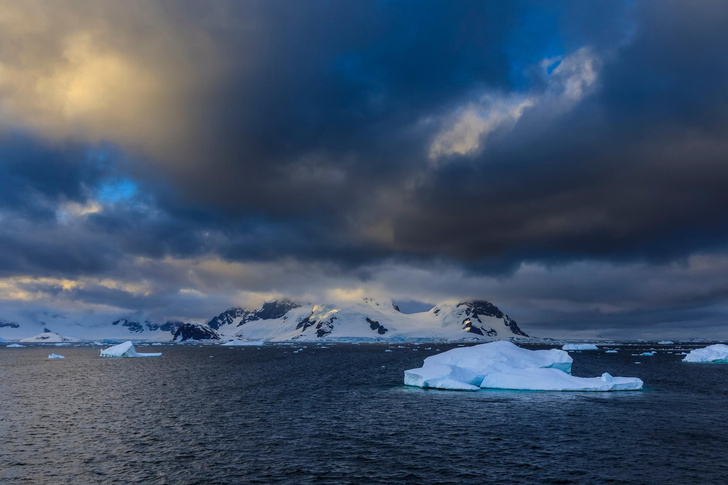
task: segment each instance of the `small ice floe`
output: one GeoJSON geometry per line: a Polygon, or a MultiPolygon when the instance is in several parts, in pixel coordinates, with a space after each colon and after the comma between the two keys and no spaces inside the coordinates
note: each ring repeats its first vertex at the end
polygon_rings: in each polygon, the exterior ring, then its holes
{"type": "Polygon", "coordinates": [[[598,350],[597,346],[593,344],[565,344],[562,348],[562,350],[570,351],[593,350],[598,350]]]}
{"type": "Polygon", "coordinates": [[[683,362],[694,363],[728,363],[728,345],[720,344],[715,344],[704,348],[692,350],[684,357],[683,362]]]}
{"type": "Polygon", "coordinates": [[[7,345],[6,348],[25,348],[25,346],[20,344],[9,344],[11,345],[7,345]]]}
{"type": "Polygon", "coordinates": [[[101,357],[161,357],[162,353],[138,353],[130,340],[117,345],[101,350],[101,357]]]}
{"type": "Polygon", "coordinates": [[[644,352],[638,355],[643,356],[654,356],[655,354],[655,352],[653,351],[647,351],[649,352],[644,352]]]}
{"type": "Polygon", "coordinates": [[[618,351],[616,350],[609,350],[605,351],[605,353],[618,353],[618,351]]]}
{"type": "Polygon", "coordinates": [[[51,353],[48,357],[48,359],[63,359],[66,357],[64,356],[53,353],[51,353]]]}
{"type": "Polygon", "coordinates": [[[635,364],[641,364],[641,362],[640,361],[636,361],[635,364]]]}
{"type": "Polygon", "coordinates": [[[392,350],[390,349],[385,349],[385,352],[392,352],[392,350]]]}
{"type": "Polygon", "coordinates": [[[499,341],[465,348],[458,348],[426,358],[423,367],[405,371],[404,380],[405,385],[427,388],[476,391],[482,389],[535,390],[546,391],[604,391],[637,390],[642,389],[643,383],[641,379],[629,377],[614,377],[605,373],[600,377],[588,378],[571,376],[571,367],[573,360],[568,353],[558,349],[533,351],[519,347],[508,341],[499,341]]]}
{"type": "Polygon", "coordinates": [[[264,345],[264,341],[247,341],[245,340],[236,339],[220,344],[222,346],[260,346],[264,345]]]}

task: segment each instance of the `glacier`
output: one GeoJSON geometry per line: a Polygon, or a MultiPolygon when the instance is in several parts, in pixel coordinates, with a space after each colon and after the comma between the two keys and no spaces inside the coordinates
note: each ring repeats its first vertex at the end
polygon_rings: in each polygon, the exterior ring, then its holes
{"type": "Polygon", "coordinates": [[[426,358],[421,368],[405,370],[404,375],[404,384],[410,386],[448,390],[476,391],[482,389],[496,389],[550,391],[605,391],[638,390],[642,388],[643,382],[640,378],[624,377],[613,377],[605,372],[601,377],[591,378],[576,377],[571,375],[572,358],[564,350],[527,350],[507,341],[499,341],[467,347],[458,348],[426,358]]]}
{"type": "Polygon", "coordinates": [[[231,346],[229,347],[238,346],[261,346],[265,344],[265,342],[261,341],[245,341],[237,339],[220,344],[222,345],[220,346],[231,346]]]}
{"type": "Polygon", "coordinates": [[[593,344],[567,344],[563,345],[562,350],[569,351],[594,350],[598,350],[597,346],[593,344]]]}
{"type": "Polygon", "coordinates": [[[692,350],[684,357],[683,362],[694,363],[728,363],[728,345],[722,344],[715,344],[704,348],[692,350]]]}
{"type": "Polygon", "coordinates": [[[160,353],[137,353],[131,341],[127,341],[120,344],[101,350],[100,357],[159,357],[163,355],[160,353]]]}

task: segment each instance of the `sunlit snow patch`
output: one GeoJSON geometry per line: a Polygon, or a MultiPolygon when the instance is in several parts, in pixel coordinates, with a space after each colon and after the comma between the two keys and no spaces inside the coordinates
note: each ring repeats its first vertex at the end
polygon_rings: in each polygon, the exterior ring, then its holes
{"type": "Polygon", "coordinates": [[[162,353],[137,353],[131,341],[126,341],[126,342],[101,350],[101,357],[160,357],[162,353]]]}
{"type": "Polygon", "coordinates": [[[568,351],[585,350],[598,350],[597,346],[593,344],[565,344],[562,348],[562,350],[568,351]]]}
{"type": "Polygon", "coordinates": [[[404,381],[405,385],[427,388],[454,390],[507,389],[518,390],[565,391],[603,391],[640,390],[644,383],[638,378],[613,377],[605,373],[601,377],[591,378],[574,377],[570,373],[573,360],[566,352],[557,349],[533,351],[521,348],[510,342],[500,341],[462,348],[458,348],[426,358],[423,367],[405,371],[404,381]]]}
{"type": "Polygon", "coordinates": [[[720,344],[716,344],[703,348],[693,350],[684,357],[683,362],[696,363],[728,363],[728,345],[720,344]]]}

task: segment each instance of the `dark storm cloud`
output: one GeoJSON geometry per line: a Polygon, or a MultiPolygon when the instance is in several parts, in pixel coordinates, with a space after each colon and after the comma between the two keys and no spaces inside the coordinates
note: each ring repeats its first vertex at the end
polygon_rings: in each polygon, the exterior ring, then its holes
{"type": "Polygon", "coordinates": [[[568,114],[553,120],[536,111],[524,114],[515,128],[474,159],[457,160],[435,172],[415,191],[412,206],[395,221],[397,240],[403,250],[426,254],[447,253],[457,258],[491,258],[565,260],[590,256],[618,260],[637,258],[675,258],[701,249],[723,247],[728,233],[728,220],[721,209],[727,205],[728,161],[728,62],[722,52],[728,36],[723,26],[728,17],[728,8],[721,4],[708,2],[694,6],[683,3],[641,4],[636,13],[636,29],[632,41],[605,55],[598,90],[568,114]]]}
{"type": "MultiPolygon", "coordinates": [[[[524,263],[544,264],[553,276],[563,264],[596,260],[616,266],[643,261],[666,278],[674,277],[658,269],[697,253],[722,254],[728,235],[728,164],[728,60],[722,51],[728,43],[728,8],[721,2],[224,2],[76,2],[65,4],[7,2],[0,28],[0,202],[0,276],[89,277],[148,283],[148,293],[90,283],[74,288],[73,297],[88,303],[148,309],[175,304],[179,288],[217,290],[220,278],[259,292],[372,284],[396,293],[396,277],[382,275],[390,262],[402,272],[425,265],[467,269],[440,286],[433,274],[405,281],[413,291],[397,297],[422,301],[453,295],[500,297],[527,311],[530,299],[557,300],[557,294],[541,294],[517,275],[524,263]],[[238,262],[257,264],[269,275],[236,277],[220,268],[203,272],[195,262],[210,259],[245,272],[238,262]],[[490,276],[514,279],[512,286],[470,281],[490,276]]],[[[645,293],[638,304],[621,300],[614,312],[634,312],[633,325],[647,325],[649,308],[695,309],[695,321],[713,318],[699,310],[725,298],[721,279],[705,285],[680,286],[687,301],[677,306],[645,293]]],[[[596,307],[595,326],[611,315],[599,305],[629,287],[626,272],[606,286],[588,285],[590,272],[573,271],[569,285],[559,286],[585,316],[583,305],[596,307]]],[[[70,297],[53,282],[23,291],[70,297]]],[[[548,327],[548,317],[534,315],[532,319],[548,327]]]]}

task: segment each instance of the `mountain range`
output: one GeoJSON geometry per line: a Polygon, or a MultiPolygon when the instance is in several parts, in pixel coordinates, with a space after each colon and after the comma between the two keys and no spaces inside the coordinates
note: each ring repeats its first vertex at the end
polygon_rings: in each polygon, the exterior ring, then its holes
{"type": "MultiPolygon", "coordinates": [[[[480,300],[442,303],[425,312],[406,314],[390,301],[365,297],[359,300],[336,303],[304,303],[285,298],[266,302],[258,308],[252,309],[233,307],[213,317],[205,323],[197,322],[168,321],[163,323],[153,323],[145,319],[120,318],[101,329],[95,327],[93,332],[86,332],[81,324],[72,328],[52,329],[60,333],[68,332],[74,337],[84,339],[107,338],[131,338],[139,340],[227,340],[232,339],[272,341],[321,340],[394,341],[487,341],[529,336],[519,328],[516,322],[490,302],[480,300]]],[[[22,331],[22,324],[15,331],[22,331]]]]}

